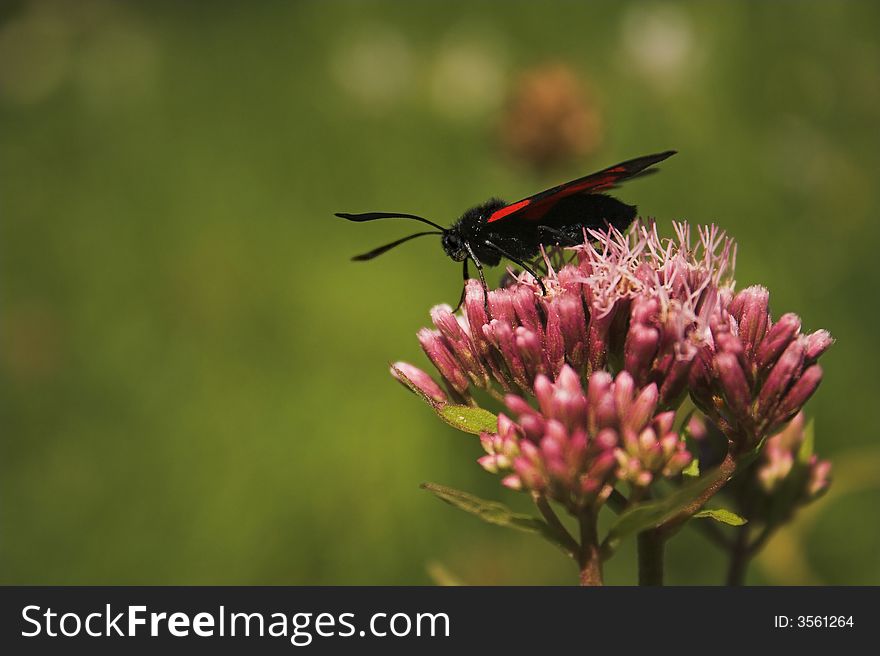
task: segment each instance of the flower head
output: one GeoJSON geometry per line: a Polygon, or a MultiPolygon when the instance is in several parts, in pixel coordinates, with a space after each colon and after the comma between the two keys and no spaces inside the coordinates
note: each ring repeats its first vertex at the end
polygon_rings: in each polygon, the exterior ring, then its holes
{"type": "MultiPolygon", "coordinates": [[[[688,392],[713,425],[723,431],[725,452],[736,457],[793,418],[817,387],[823,372],[815,361],[833,342],[826,330],[802,335],[799,317],[787,313],[774,323],[769,312],[769,293],[762,287],[751,287],[734,294],[733,272],[736,244],[714,225],[693,230],[685,223],[675,224],[676,237],[660,239],[653,223],[636,223],[624,233],[613,228],[589,232],[566,264],[559,251],[544,255],[547,273],[540,282],[522,272],[508,286],[489,291],[487,298],[479,281],[468,280],[461,314],[442,304],[431,309],[433,327],[420,330],[418,340],[443,380],[445,391],[423,371],[399,368],[411,387],[435,403],[474,403],[473,392],[483,390],[505,403],[509,414],[499,415],[497,432],[482,434],[483,468],[504,475],[505,486],[544,494],[566,505],[572,512],[602,503],[619,480],[641,491],[659,477],[676,477],[693,459],[673,424],[675,411],[688,392]]],[[[820,489],[827,467],[816,465],[813,487],[820,489]]],[[[767,469],[778,469],[786,467],[781,455],[767,469]]],[[[701,451],[708,451],[715,441],[702,439],[701,451]]]]}
{"type": "Polygon", "coordinates": [[[545,494],[563,504],[573,512],[588,505],[599,505],[607,498],[617,480],[625,480],[636,486],[646,486],[657,476],[675,476],[692,460],[682,440],[672,429],[673,412],[656,412],[659,397],[656,384],[639,389],[630,375],[623,371],[615,378],[603,371],[592,374],[585,390],[577,373],[566,364],[554,382],[541,374],[535,381],[536,409],[518,395],[507,395],[505,402],[514,420],[503,414],[499,416],[498,433],[481,435],[481,442],[486,453],[479,462],[488,472],[506,474],[503,481],[506,486],[545,494]]]}
{"type": "Polygon", "coordinates": [[[831,462],[819,459],[812,451],[812,436],[801,411],[780,431],[767,438],[762,452],[757,460],[741,475],[733,479],[725,491],[734,503],[738,513],[742,515],[749,521],[775,527],[789,520],[798,508],[815,500],[825,492],[830,484],[831,462]]]}
{"type": "Polygon", "coordinates": [[[738,292],[710,321],[710,338],[703,348],[691,373],[690,385],[693,399],[740,449],[756,445],[761,439],[793,418],[816,390],[822,378],[822,368],[815,362],[834,341],[824,329],[807,335],[801,334],[801,319],[795,314],[785,314],[774,324],[769,311],[769,292],[762,286],[753,286],[738,292]]]}
{"type": "Polygon", "coordinates": [[[791,481],[797,489],[790,497],[801,503],[812,500],[825,491],[830,482],[830,461],[820,461],[814,453],[802,454],[805,441],[805,419],[802,412],[797,414],[785,428],[778,433],[768,438],[756,474],[757,481],[764,492],[770,496],[791,481]]]}
{"type": "Polygon", "coordinates": [[[671,408],[684,392],[691,366],[708,333],[708,321],[721,297],[728,294],[734,249],[733,242],[714,227],[703,230],[694,246],[688,226],[677,224],[677,239],[661,240],[653,225],[637,224],[625,234],[611,227],[605,232],[591,232],[585,245],[573,248],[575,261],[556,270],[548,263],[548,275],[542,280],[547,295],[540,294],[540,285],[527,274],[521,274],[511,286],[490,291],[485,303],[481,284],[473,279],[466,284],[463,315],[455,316],[447,305],[436,306],[431,312],[434,329],[423,329],[419,334],[420,343],[454,395],[467,399],[475,388],[532,395],[539,374],[555,380],[566,363],[581,375],[612,368],[627,370],[640,388],[652,382],[658,387],[661,405],[671,408]]]}

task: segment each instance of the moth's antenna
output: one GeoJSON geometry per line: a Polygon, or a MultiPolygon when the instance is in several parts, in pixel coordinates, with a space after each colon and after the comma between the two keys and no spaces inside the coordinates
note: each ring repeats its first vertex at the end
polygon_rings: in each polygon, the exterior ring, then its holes
{"type": "Polygon", "coordinates": [[[336,213],[335,216],[355,222],[364,222],[388,218],[404,218],[419,221],[445,232],[445,228],[427,219],[416,215],[400,213],[374,212],[369,213],[356,214],[344,213],[336,213]]]}
{"type": "Polygon", "coordinates": [[[413,234],[376,248],[366,253],[352,257],[352,261],[365,261],[370,260],[405,242],[415,238],[427,235],[442,235],[443,232],[430,231],[428,232],[422,232],[413,234]]]}

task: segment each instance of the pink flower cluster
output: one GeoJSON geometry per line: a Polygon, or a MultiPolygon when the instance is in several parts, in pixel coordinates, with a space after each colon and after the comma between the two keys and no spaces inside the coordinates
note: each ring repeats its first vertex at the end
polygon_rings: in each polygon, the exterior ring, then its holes
{"type": "Polygon", "coordinates": [[[613,229],[589,234],[585,245],[574,248],[573,262],[555,270],[546,258],[545,296],[530,275],[522,273],[511,286],[490,291],[487,300],[478,281],[467,283],[463,313],[455,315],[447,305],[431,309],[432,327],[419,330],[419,342],[441,377],[445,391],[427,374],[407,363],[394,365],[433,402],[475,404],[473,392],[483,390],[505,403],[513,419],[500,414],[497,433],[481,436],[487,454],[479,461],[486,470],[503,474],[505,486],[545,493],[572,508],[603,501],[616,481],[626,481],[639,490],[661,476],[676,476],[691,461],[683,439],[673,428],[674,411],[689,391],[696,404],[722,429],[736,452],[755,444],[798,412],[822,379],[816,360],[833,341],[825,330],[802,336],[798,317],[789,314],[772,323],[766,289],[753,287],[734,295],[735,243],[715,227],[698,228],[695,240],[687,223],[675,224],[676,238],[660,239],[653,224],[636,223],[625,234],[613,229]]]}
{"type": "Polygon", "coordinates": [[[769,293],[764,287],[754,286],[740,291],[711,318],[709,336],[691,372],[690,386],[693,400],[739,448],[749,448],[795,416],[817,388],[822,378],[822,369],[816,362],[834,341],[826,330],[819,330],[807,335],[801,334],[801,320],[796,314],[785,314],[774,324],[769,311],[769,293]]]}
{"type": "Polygon", "coordinates": [[[722,279],[731,270],[735,245],[715,228],[701,231],[698,243],[692,247],[689,228],[680,223],[677,240],[661,241],[654,228],[639,225],[626,234],[614,230],[590,235],[599,245],[589,243],[575,249],[578,262],[553,271],[543,280],[548,293],[542,297],[535,280],[523,273],[514,285],[489,292],[487,313],[480,284],[472,280],[467,284],[463,314],[455,317],[447,305],[436,306],[431,312],[434,329],[423,328],[418,335],[421,346],[440,373],[453,399],[468,402],[473,389],[494,390],[497,384],[504,392],[531,393],[538,374],[556,378],[566,363],[583,376],[619,363],[641,385],[657,383],[663,405],[671,405],[684,392],[690,365],[704,339],[706,319],[717,306],[718,290],[730,284],[722,279]]]}
{"type": "Polygon", "coordinates": [[[768,438],[757,471],[757,480],[765,493],[771,494],[784,485],[787,481],[792,480],[798,489],[789,497],[796,503],[801,503],[814,499],[827,489],[830,481],[831,462],[819,460],[817,454],[811,454],[802,460],[798,457],[805,440],[805,419],[803,413],[798,413],[782,431],[768,438]]]}
{"type": "Polygon", "coordinates": [[[627,480],[636,486],[645,487],[658,475],[674,476],[690,463],[691,457],[679,435],[672,430],[674,411],[656,413],[660,393],[654,383],[638,390],[630,373],[620,372],[614,380],[608,372],[596,372],[590,377],[585,393],[578,373],[565,364],[555,382],[540,374],[535,381],[536,409],[520,396],[508,395],[505,402],[510,412],[518,418],[515,422],[503,414],[499,415],[497,434],[482,433],[481,442],[486,453],[478,462],[491,473],[506,473],[503,484],[514,489],[526,489],[545,494],[565,505],[573,512],[606,499],[617,479],[627,480]]]}

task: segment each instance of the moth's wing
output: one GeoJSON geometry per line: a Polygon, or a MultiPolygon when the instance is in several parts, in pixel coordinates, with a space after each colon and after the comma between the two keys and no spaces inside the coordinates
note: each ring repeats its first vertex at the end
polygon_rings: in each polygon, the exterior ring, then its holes
{"type": "Polygon", "coordinates": [[[612,188],[625,180],[654,171],[651,167],[673,155],[676,151],[671,150],[660,153],[645,156],[623,162],[594,173],[557,186],[503,207],[493,212],[488,219],[489,223],[512,217],[516,217],[527,220],[538,220],[548,212],[559,200],[576,194],[595,193],[612,188]]]}

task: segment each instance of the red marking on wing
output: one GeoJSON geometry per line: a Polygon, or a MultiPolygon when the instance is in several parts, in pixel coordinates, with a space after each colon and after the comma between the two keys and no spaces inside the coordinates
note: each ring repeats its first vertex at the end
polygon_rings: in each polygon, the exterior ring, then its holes
{"type": "Polygon", "coordinates": [[[567,196],[572,194],[590,190],[590,191],[603,189],[614,185],[614,183],[620,179],[617,174],[624,171],[618,167],[609,171],[604,175],[593,177],[578,183],[574,182],[564,186],[553,196],[562,197],[567,196]]]}
{"type": "Polygon", "coordinates": [[[552,188],[501,208],[490,215],[488,224],[518,213],[525,219],[538,219],[560,200],[571,195],[588,192],[595,192],[610,188],[626,179],[642,172],[657,163],[671,156],[675,150],[642,157],[627,161],[595,173],[552,188]]]}
{"type": "Polygon", "coordinates": [[[491,214],[488,222],[492,222],[498,220],[531,204],[532,203],[531,199],[525,199],[504,207],[496,211],[491,214]]]}

